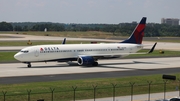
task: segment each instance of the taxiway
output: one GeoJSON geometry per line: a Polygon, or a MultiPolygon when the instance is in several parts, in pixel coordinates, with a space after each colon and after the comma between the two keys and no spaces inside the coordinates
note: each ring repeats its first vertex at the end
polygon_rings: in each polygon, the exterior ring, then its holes
{"type": "Polygon", "coordinates": [[[99,62],[99,66],[95,67],[86,67],[75,65],[74,64],[70,66],[68,64],[64,63],[51,62],[47,63],[32,63],[32,68],[28,68],[27,69],[26,64],[19,63],[1,64],[0,67],[0,84],[19,83],[30,82],[45,81],[66,80],[80,79],[95,78],[117,77],[130,76],[141,75],[162,74],[176,73],[179,72],[180,68],[179,69],[180,64],[179,59],[180,61],[180,57],[172,57],[170,58],[150,58],[132,59],[128,59],[100,60],[99,62]]]}

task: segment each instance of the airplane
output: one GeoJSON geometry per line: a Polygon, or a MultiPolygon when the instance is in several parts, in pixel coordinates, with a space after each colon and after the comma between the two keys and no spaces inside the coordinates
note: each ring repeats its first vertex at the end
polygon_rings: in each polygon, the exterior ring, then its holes
{"type": "MultiPolygon", "coordinates": [[[[145,54],[152,53],[157,43],[155,43],[149,52],[139,53],[135,53],[138,51],[142,49],[144,45],[142,43],[143,38],[144,34],[144,31],[146,23],[146,17],[143,17],[140,22],[136,27],[129,38],[121,42],[115,43],[92,44],[59,44],[45,45],[41,45],[31,46],[24,48],[20,51],[14,55],[14,58],[18,60],[23,63],[27,63],[27,67],[31,67],[31,63],[34,62],[47,62],[52,61],[63,62],[76,61],[78,65],[85,66],[98,66],[98,62],[97,61],[101,59],[106,59],[119,58],[127,56],[131,54],[145,54]]],[[[64,39],[64,43],[65,41],[67,39],[64,39]]]]}

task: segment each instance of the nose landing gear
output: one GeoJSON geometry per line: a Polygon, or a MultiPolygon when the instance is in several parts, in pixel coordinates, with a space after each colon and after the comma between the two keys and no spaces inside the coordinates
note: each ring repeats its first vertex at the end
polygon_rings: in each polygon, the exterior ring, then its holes
{"type": "Polygon", "coordinates": [[[27,62],[27,67],[30,68],[31,67],[31,63],[29,62],[27,62]]]}

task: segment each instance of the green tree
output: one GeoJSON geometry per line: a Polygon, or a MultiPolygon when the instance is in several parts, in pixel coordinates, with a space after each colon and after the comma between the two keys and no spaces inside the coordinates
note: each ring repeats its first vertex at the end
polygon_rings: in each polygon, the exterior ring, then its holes
{"type": "Polygon", "coordinates": [[[9,23],[5,22],[1,22],[0,25],[0,31],[13,31],[13,26],[9,23]]]}
{"type": "Polygon", "coordinates": [[[20,26],[15,26],[14,29],[14,31],[22,31],[22,27],[20,26]]]}

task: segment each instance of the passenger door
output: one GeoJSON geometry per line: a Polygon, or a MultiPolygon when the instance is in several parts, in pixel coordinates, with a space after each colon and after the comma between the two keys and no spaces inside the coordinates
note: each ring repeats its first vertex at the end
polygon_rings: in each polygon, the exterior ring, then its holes
{"type": "Polygon", "coordinates": [[[39,51],[40,50],[36,49],[34,54],[36,58],[37,57],[39,56],[39,51]]]}

